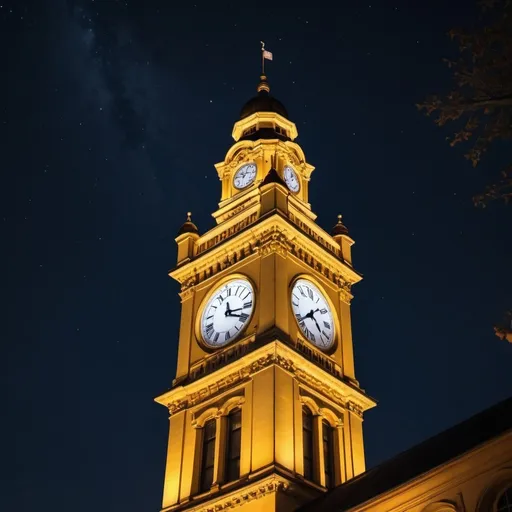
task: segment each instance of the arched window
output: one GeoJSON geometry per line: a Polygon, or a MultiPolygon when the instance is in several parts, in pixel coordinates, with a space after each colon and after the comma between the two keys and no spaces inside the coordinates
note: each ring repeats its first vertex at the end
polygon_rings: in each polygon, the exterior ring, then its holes
{"type": "Polygon", "coordinates": [[[313,439],[313,416],[311,410],[307,407],[303,407],[302,412],[303,449],[303,455],[304,477],[309,480],[313,480],[313,452],[314,448],[313,439]]]}
{"type": "Polygon", "coordinates": [[[215,453],[216,423],[216,419],[211,419],[205,423],[203,428],[202,449],[200,481],[200,491],[203,492],[210,490],[213,480],[215,453]]]}
{"type": "Polygon", "coordinates": [[[241,409],[235,409],[228,415],[227,422],[226,456],[225,479],[226,482],[232,481],[238,479],[240,475],[240,464],[241,442],[241,409]]]}
{"type": "Polygon", "coordinates": [[[496,512],[512,512],[512,487],[508,487],[499,498],[497,504],[496,508],[496,512]]]}
{"type": "Polygon", "coordinates": [[[322,438],[324,461],[324,469],[325,487],[330,488],[334,487],[335,483],[334,474],[334,461],[333,438],[333,429],[327,420],[322,420],[322,438]]]}

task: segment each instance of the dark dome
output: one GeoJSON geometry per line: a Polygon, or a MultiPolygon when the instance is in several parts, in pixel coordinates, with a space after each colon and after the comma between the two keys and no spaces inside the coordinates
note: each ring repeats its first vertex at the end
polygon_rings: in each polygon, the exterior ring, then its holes
{"type": "Polygon", "coordinates": [[[240,114],[240,119],[245,118],[257,112],[274,112],[288,119],[288,114],[286,109],[280,101],[273,97],[266,91],[262,90],[254,97],[249,100],[243,107],[240,114]]]}
{"type": "Polygon", "coordinates": [[[191,214],[189,211],[187,214],[187,218],[186,222],[182,225],[178,232],[178,236],[179,236],[186,233],[193,233],[198,234],[198,229],[196,225],[191,221],[191,214]]]}
{"type": "Polygon", "coordinates": [[[333,227],[332,232],[331,231],[332,236],[342,235],[346,235],[348,234],[348,230],[344,224],[342,222],[342,216],[338,214],[338,220],[337,224],[333,227]]]}

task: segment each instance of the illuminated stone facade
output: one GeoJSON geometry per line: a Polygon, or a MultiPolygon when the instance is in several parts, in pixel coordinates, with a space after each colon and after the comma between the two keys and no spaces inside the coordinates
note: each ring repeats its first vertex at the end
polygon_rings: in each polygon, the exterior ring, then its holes
{"type": "MultiPolygon", "coordinates": [[[[219,208],[213,215],[218,225],[201,235],[189,218],[176,239],[178,246],[177,266],[169,275],[180,283],[182,304],[176,377],[171,390],[155,399],[170,410],[170,426],[162,510],[216,511],[243,505],[246,510],[292,510],[365,471],[362,425],[364,412],[376,404],[360,387],[354,371],[350,309],[351,287],[362,278],[352,266],[351,249],[353,242],[340,222],[332,236],[317,225],[308,198],[309,180],[314,169],[295,140],[298,131],[280,104],[269,96],[264,76],[256,97],[247,104],[233,130],[234,143],[223,161],[215,166],[222,184],[219,208]],[[235,278],[249,281],[254,289],[254,303],[249,321],[232,342],[212,348],[202,326],[203,310],[215,291],[235,278]],[[292,309],[292,287],[298,278],[305,278],[325,301],[327,316],[311,308],[302,321],[292,309]],[[324,350],[317,337],[327,341],[327,334],[335,341],[324,350]],[[240,425],[233,426],[233,413],[239,414],[240,425]],[[322,336],[319,322],[331,329],[322,336]],[[308,331],[304,324],[320,331],[308,331]]],[[[225,307],[225,317],[236,316],[219,301],[219,307],[225,307]]]]}
{"type": "Polygon", "coordinates": [[[170,420],[162,511],[216,512],[243,506],[245,511],[455,512],[512,512],[512,399],[366,472],[362,423],[364,412],[376,404],[360,387],[355,375],[350,312],[352,286],[362,279],[352,265],[351,247],[354,243],[340,219],[330,235],[317,225],[308,198],[308,187],[314,167],[307,163],[301,147],[294,142],[298,132],[282,105],[271,96],[264,76],[256,96],[245,105],[233,131],[234,143],[216,169],[222,185],[219,207],[213,215],[217,225],[202,235],[189,217],[177,235],[177,265],[169,275],[180,283],[181,309],[176,376],[170,390],[155,399],[169,410],[170,420]],[[300,290],[311,304],[322,299],[325,306],[297,313],[302,297],[293,296],[299,279],[311,286],[300,290]],[[253,292],[249,301],[241,303],[235,283],[243,282],[253,292]],[[223,331],[215,321],[228,325],[223,331]]]}

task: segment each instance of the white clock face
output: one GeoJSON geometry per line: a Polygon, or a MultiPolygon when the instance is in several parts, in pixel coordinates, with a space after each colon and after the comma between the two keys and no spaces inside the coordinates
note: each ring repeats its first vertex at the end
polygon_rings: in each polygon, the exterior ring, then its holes
{"type": "Polygon", "coordinates": [[[284,169],[284,180],[289,189],[293,192],[298,192],[300,187],[299,180],[299,179],[294,169],[290,166],[286,166],[284,169]]]}
{"type": "Polygon", "coordinates": [[[333,316],[331,309],[323,293],[311,281],[304,279],[298,279],[293,286],[291,296],[292,309],[300,329],[306,338],[311,342],[323,350],[327,350],[333,346],[335,335],[335,328],[333,316]]]}
{"type": "Polygon", "coordinates": [[[238,169],[234,176],[234,180],[233,182],[236,189],[242,189],[248,186],[253,183],[256,177],[256,173],[257,169],[256,164],[252,163],[244,165],[238,169]]]}
{"type": "Polygon", "coordinates": [[[213,348],[221,347],[235,339],[242,332],[249,322],[254,309],[254,291],[252,286],[248,280],[244,279],[235,279],[228,282],[215,290],[204,307],[201,318],[201,334],[204,342],[209,346],[213,348]]]}

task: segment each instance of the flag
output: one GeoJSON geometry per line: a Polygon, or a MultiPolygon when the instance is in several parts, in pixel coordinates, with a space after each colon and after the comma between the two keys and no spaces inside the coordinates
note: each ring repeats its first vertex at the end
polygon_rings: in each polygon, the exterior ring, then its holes
{"type": "Polygon", "coordinates": [[[263,51],[263,58],[272,61],[273,59],[273,55],[270,51],[264,50],[263,51]]]}

